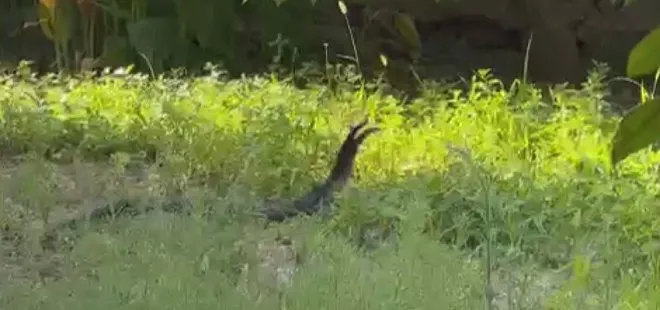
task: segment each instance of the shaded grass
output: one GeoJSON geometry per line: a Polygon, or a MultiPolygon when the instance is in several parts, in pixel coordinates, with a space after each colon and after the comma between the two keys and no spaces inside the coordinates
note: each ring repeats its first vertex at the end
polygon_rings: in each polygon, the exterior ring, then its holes
{"type": "MultiPolygon", "coordinates": [[[[76,263],[64,268],[62,278],[43,287],[26,292],[24,287],[14,287],[21,290],[7,306],[19,306],[23,309],[46,307],[50,309],[84,309],[90,307],[157,309],[162,307],[175,308],[215,309],[219,306],[252,309],[279,309],[279,299],[271,295],[255,306],[250,290],[244,292],[237,282],[236,265],[249,261],[236,250],[235,244],[241,236],[242,229],[234,225],[220,229],[205,222],[166,216],[138,220],[105,234],[91,233],[85,236],[69,258],[76,263]]],[[[375,254],[373,258],[365,258],[345,240],[335,237],[321,237],[316,233],[298,238],[306,238],[307,251],[313,254],[306,259],[305,266],[297,276],[294,286],[288,290],[285,299],[289,309],[304,309],[321,305],[332,308],[361,306],[366,309],[398,309],[403,306],[429,308],[441,302],[451,309],[466,309],[480,303],[479,294],[473,291],[479,287],[478,272],[473,266],[459,267],[464,264],[458,256],[438,245],[406,243],[400,255],[389,251],[375,254]]]]}
{"type": "Polygon", "coordinates": [[[10,308],[79,308],[91,306],[106,308],[216,308],[220,305],[237,308],[270,308],[307,309],[311,307],[380,309],[431,308],[477,309],[489,289],[484,280],[486,241],[491,240],[494,297],[498,303],[525,309],[540,309],[539,298],[550,308],[654,308],[658,301],[658,181],[659,154],[646,150],[632,156],[613,172],[608,162],[608,144],[617,120],[601,97],[603,88],[596,76],[581,90],[556,90],[552,104],[543,101],[535,89],[522,87],[509,92],[489,77],[476,75],[467,91],[427,95],[404,109],[391,97],[357,92],[329,92],[322,87],[299,91],[277,80],[258,78],[232,82],[210,79],[149,81],[136,76],[73,80],[25,80],[5,78],[1,87],[3,151],[12,154],[45,154],[58,163],[21,155],[18,163],[8,163],[2,194],[7,273],[26,280],[3,283],[2,301],[10,308]],[[260,295],[249,288],[240,288],[244,265],[256,264],[254,245],[273,236],[247,215],[263,197],[299,195],[324,176],[347,125],[366,115],[379,122],[382,132],[367,142],[357,160],[355,185],[338,199],[338,211],[331,221],[301,220],[274,228],[302,245],[303,266],[285,295],[260,295]],[[194,199],[197,210],[215,209],[210,219],[159,214],[82,228],[71,252],[44,253],[38,246],[39,222],[124,198],[147,205],[174,192],[183,192],[194,199]],[[364,252],[368,231],[393,229],[400,233],[398,241],[364,252]],[[69,164],[71,189],[61,178],[69,164]]]}

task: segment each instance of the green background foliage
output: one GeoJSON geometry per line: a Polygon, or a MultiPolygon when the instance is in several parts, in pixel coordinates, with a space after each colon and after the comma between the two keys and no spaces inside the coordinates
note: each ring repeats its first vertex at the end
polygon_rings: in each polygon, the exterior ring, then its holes
{"type": "Polygon", "coordinates": [[[321,43],[311,39],[319,39],[313,27],[320,15],[319,11],[322,6],[309,1],[272,1],[168,0],[164,1],[140,0],[43,0],[35,5],[34,1],[14,1],[2,15],[18,15],[27,22],[39,21],[45,34],[53,43],[59,68],[72,70],[81,67],[81,57],[99,67],[137,64],[140,68],[154,70],[157,74],[171,68],[186,67],[195,70],[200,69],[205,61],[221,62],[232,72],[249,72],[273,63],[273,55],[279,55],[281,64],[286,64],[294,57],[308,57],[322,49],[321,43]]]}

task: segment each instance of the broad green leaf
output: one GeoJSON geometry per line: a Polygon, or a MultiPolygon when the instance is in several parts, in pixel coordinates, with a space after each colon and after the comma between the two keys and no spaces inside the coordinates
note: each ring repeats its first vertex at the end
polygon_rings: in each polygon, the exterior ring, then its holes
{"type": "Polygon", "coordinates": [[[217,46],[219,50],[227,50],[232,48],[231,39],[232,35],[235,35],[234,27],[240,23],[236,14],[232,14],[238,9],[232,2],[222,3],[210,2],[203,0],[196,0],[193,2],[190,0],[185,0],[182,5],[188,8],[184,10],[179,10],[179,23],[184,23],[188,33],[192,34],[197,40],[202,48],[215,51],[217,46]],[[187,15],[183,16],[184,11],[187,15]]]}
{"type": "Polygon", "coordinates": [[[660,68],[660,26],[647,35],[639,42],[635,46],[629,54],[627,65],[627,74],[630,78],[653,73],[660,68]]]}
{"type": "Polygon", "coordinates": [[[51,9],[44,3],[40,2],[41,3],[37,3],[37,13],[39,24],[41,27],[42,31],[47,38],[52,41],[54,40],[51,9]]]}
{"type": "Polygon", "coordinates": [[[45,7],[51,10],[53,10],[56,4],[56,1],[54,0],[39,0],[39,4],[41,4],[45,7]]]}
{"type": "Polygon", "coordinates": [[[421,52],[422,46],[419,34],[418,33],[413,19],[410,15],[403,13],[396,13],[394,16],[394,23],[395,27],[401,36],[404,40],[409,49],[409,53],[412,59],[417,60],[419,57],[421,52]]]}
{"type": "Polygon", "coordinates": [[[613,166],[631,154],[660,140],[660,98],[648,101],[636,107],[624,116],[620,123],[612,143],[611,158],[613,166]]]}
{"type": "Polygon", "coordinates": [[[62,44],[69,41],[72,37],[75,29],[78,15],[77,8],[73,1],[57,1],[52,15],[53,17],[54,34],[57,41],[62,44]]]}
{"type": "Polygon", "coordinates": [[[100,58],[100,66],[109,66],[113,67],[125,65],[129,62],[130,48],[130,44],[127,38],[122,36],[116,35],[110,35],[105,38],[103,48],[103,52],[100,58]]]}
{"type": "Polygon", "coordinates": [[[178,32],[177,26],[175,22],[170,19],[164,17],[162,18],[146,18],[133,22],[127,23],[127,29],[129,41],[134,48],[140,53],[144,54],[150,59],[157,57],[161,59],[166,59],[170,57],[174,51],[174,47],[171,43],[172,35],[178,32]]]}
{"type": "Polygon", "coordinates": [[[37,14],[39,19],[39,23],[45,36],[50,40],[55,42],[62,43],[69,41],[74,31],[76,14],[75,5],[70,1],[40,0],[37,4],[37,14]]]}

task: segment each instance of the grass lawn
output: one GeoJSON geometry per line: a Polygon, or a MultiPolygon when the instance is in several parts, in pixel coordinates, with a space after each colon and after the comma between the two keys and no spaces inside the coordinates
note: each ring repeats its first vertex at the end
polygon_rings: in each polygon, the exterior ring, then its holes
{"type": "Polygon", "coordinates": [[[540,96],[541,91],[525,84],[510,90],[488,76],[476,75],[463,91],[429,89],[407,107],[381,93],[313,85],[302,91],[287,82],[268,77],[222,80],[211,76],[185,79],[149,79],[139,75],[106,76],[98,79],[0,76],[0,196],[0,308],[12,309],[483,309],[488,299],[498,309],[658,309],[660,305],[660,154],[649,149],[636,153],[613,170],[609,162],[609,144],[619,118],[602,98],[605,88],[596,74],[579,90],[555,89],[552,104],[540,96]],[[382,129],[365,142],[358,156],[353,181],[337,198],[331,218],[306,217],[267,226],[253,215],[264,199],[297,197],[326,176],[349,125],[366,117],[382,129]],[[165,206],[175,197],[185,197],[191,211],[189,215],[156,211],[132,217],[119,216],[100,222],[81,221],[74,227],[58,229],[51,247],[43,248],[42,236],[60,223],[106,205],[165,206]]]}

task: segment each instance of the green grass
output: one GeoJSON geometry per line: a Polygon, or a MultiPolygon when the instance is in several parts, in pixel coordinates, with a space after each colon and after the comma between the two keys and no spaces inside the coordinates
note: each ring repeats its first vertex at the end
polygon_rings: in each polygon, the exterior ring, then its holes
{"type": "Polygon", "coordinates": [[[3,152],[0,208],[2,223],[0,302],[3,309],[326,309],[483,309],[486,290],[495,293],[494,302],[505,309],[656,309],[660,301],[660,259],[659,153],[647,149],[633,155],[614,170],[608,162],[608,144],[619,120],[602,99],[603,86],[596,74],[580,90],[555,90],[553,105],[541,98],[539,90],[524,85],[510,91],[488,76],[476,75],[466,90],[430,91],[405,108],[383,93],[327,89],[321,84],[303,91],[271,77],[228,81],[211,78],[150,80],[134,75],[95,79],[3,77],[0,86],[1,115],[0,146],[3,152]],[[367,140],[358,157],[354,182],[339,198],[332,219],[304,218],[267,228],[249,215],[265,197],[294,197],[325,176],[348,126],[366,115],[383,130],[367,140]],[[38,240],[46,227],[81,210],[124,199],[143,204],[154,204],[180,191],[195,202],[192,217],[157,213],[82,227],[63,238],[57,251],[42,251],[38,240]],[[260,245],[274,241],[277,234],[291,238],[302,262],[290,288],[273,289],[259,280],[260,245]],[[379,242],[365,237],[371,232],[394,227],[397,234],[379,242]],[[209,208],[214,211],[210,218],[200,214],[209,208]]]}

